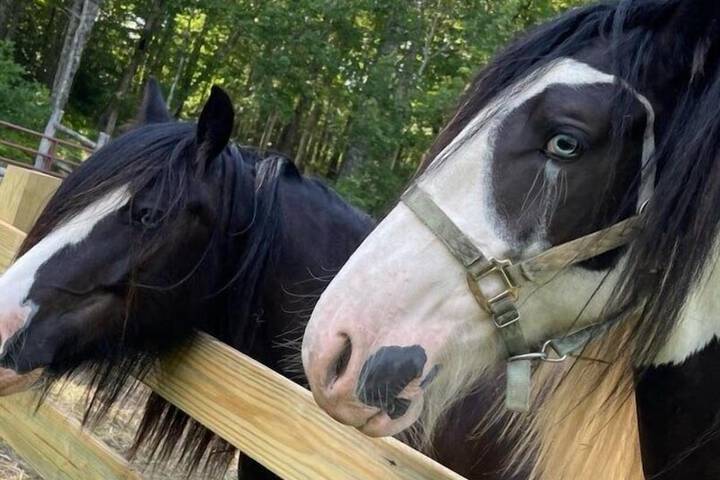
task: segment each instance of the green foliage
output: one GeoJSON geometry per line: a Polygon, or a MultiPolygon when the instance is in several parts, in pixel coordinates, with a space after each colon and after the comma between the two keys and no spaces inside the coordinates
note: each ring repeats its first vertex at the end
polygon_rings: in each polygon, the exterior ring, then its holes
{"type": "Polygon", "coordinates": [[[0,119],[32,128],[39,129],[43,128],[49,114],[49,94],[45,87],[34,81],[26,79],[26,69],[14,62],[12,42],[0,42],[0,119]]]}
{"type": "Polygon", "coordinates": [[[333,186],[344,198],[359,208],[379,218],[391,207],[396,196],[405,186],[408,179],[413,173],[413,169],[388,169],[384,163],[379,161],[370,161],[362,165],[351,175],[339,179],[333,186]]]}
{"type": "MultiPolygon", "coordinates": [[[[483,66],[496,51],[519,32],[585,0],[259,0],[104,0],[101,14],[84,55],[66,112],[65,121],[86,132],[100,125],[112,106],[119,114],[120,127],[132,117],[145,81],[150,75],[157,77],[168,95],[172,91],[171,110],[183,118],[195,118],[213,83],[225,87],[234,99],[237,111],[235,135],[238,142],[279,150],[296,158],[306,171],[327,177],[353,202],[375,214],[396,197],[455,106],[457,99],[474,72],[483,66]],[[133,71],[131,89],[117,102],[112,101],[125,73],[133,71]],[[141,41],[149,18],[159,10],[160,16],[145,41],[141,41]]],[[[51,86],[72,0],[47,0],[18,3],[13,21],[17,59],[34,79],[51,86]]],[[[16,94],[11,100],[32,110],[33,101],[18,101],[16,94]]]]}

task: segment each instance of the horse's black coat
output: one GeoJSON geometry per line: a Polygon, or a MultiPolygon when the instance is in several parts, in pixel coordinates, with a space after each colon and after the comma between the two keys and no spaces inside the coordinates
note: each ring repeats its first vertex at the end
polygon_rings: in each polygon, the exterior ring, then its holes
{"type": "Polygon", "coordinates": [[[683,480],[687,479],[708,480],[720,478],[720,465],[717,460],[720,444],[718,429],[720,425],[720,342],[715,338],[708,346],[679,365],[666,364],[646,369],[639,373],[636,387],[640,436],[647,440],[642,443],[643,464],[648,479],[667,480],[683,480]]]}

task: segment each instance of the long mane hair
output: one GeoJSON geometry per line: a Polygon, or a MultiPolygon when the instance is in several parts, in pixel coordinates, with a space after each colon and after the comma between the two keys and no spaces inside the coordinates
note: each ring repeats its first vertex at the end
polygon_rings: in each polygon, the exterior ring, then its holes
{"type": "MultiPolygon", "coordinates": [[[[153,367],[158,356],[174,346],[195,328],[200,328],[242,351],[252,354],[257,338],[262,283],[277,257],[280,246],[281,210],[278,206],[278,188],[285,171],[295,168],[286,158],[273,154],[260,155],[254,150],[230,145],[214,160],[210,172],[218,188],[217,222],[199,264],[189,266],[185,281],[197,286],[198,299],[212,306],[206,315],[184,325],[173,325],[173,332],[157,339],[156,347],[148,349],[145,341],[141,349],[112,339],[99,347],[101,354],[89,361],[69,360],[44,371],[41,401],[57,381],[69,378],[80,378],[87,383],[87,402],[83,423],[92,425],[103,419],[113,404],[133,398],[143,378],[153,367]]],[[[55,228],[108,193],[126,185],[133,194],[149,187],[165,196],[171,208],[182,206],[187,200],[190,182],[198,180],[193,172],[194,124],[168,123],[147,126],[128,132],[101,150],[63,182],[29,233],[19,252],[23,254],[55,228]]],[[[150,459],[163,461],[176,452],[189,472],[201,465],[209,476],[227,468],[236,450],[184,413],[153,393],[147,400],[145,412],[130,452],[132,456],[142,449],[150,459]]],[[[162,247],[162,235],[142,241],[142,250],[150,252],[162,247]]],[[[136,284],[131,280],[128,296],[128,312],[135,296],[151,286],[136,284]]],[[[166,215],[158,231],[165,227],[172,228],[170,215],[166,215]]]]}
{"type": "MultiPolygon", "coordinates": [[[[492,422],[507,421],[505,433],[517,437],[514,465],[532,464],[532,478],[642,478],[633,392],[633,373],[638,366],[649,365],[658,355],[681,318],[689,297],[697,291],[715,259],[716,238],[720,224],[720,119],[716,108],[720,103],[720,46],[717,23],[720,16],[720,3],[710,0],[623,0],[575,9],[519,38],[496,57],[469,85],[452,117],[427,154],[420,170],[428,168],[481,110],[509,88],[561,57],[570,57],[587,47],[605,42],[612,59],[612,74],[662,106],[655,123],[656,148],[650,161],[656,170],[654,194],[646,212],[646,224],[640,236],[630,245],[605,313],[628,317],[591,345],[558,376],[556,367],[539,366],[535,413],[526,415],[505,415],[499,402],[478,428],[483,431],[492,422]]],[[[620,95],[613,99],[614,114],[620,123],[630,105],[631,97],[620,95]]],[[[430,435],[438,418],[427,418],[430,435]]],[[[620,128],[611,134],[621,136],[620,128]]]]}

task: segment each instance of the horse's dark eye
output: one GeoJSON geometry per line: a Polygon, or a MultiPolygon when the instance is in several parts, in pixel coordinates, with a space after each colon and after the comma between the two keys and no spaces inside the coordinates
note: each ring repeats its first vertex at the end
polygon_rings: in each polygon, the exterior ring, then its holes
{"type": "Polygon", "coordinates": [[[551,138],[546,145],[545,149],[548,154],[553,157],[562,160],[574,159],[582,153],[582,145],[580,141],[572,135],[566,134],[558,134],[551,138]]]}
{"type": "Polygon", "coordinates": [[[142,208],[137,211],[133,216],[134,222],[146,228],[153,228],[158,226],[163,215],[161,211],[156,209],[142,208]]]}

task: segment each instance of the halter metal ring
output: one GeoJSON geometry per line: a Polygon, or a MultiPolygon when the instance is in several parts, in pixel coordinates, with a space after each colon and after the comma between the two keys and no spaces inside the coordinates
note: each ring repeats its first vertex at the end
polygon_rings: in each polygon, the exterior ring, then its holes
{"type": "Polygon", "coordinates": [[[567,359],[567,355],[560,355],[560,354],[553,345],[553,340],[549,340],[544,343],[540,351],[521,354],[509,357],[506,361],[511,362],[525,360],[534,360],[552,363],[561,363],[567,359]],[[550,351],[554,352],[555,357],[551,355],[550,351]]]}
{"type": "Polygon", "coordinates": [[[567,359],[567,355],[561,355],[558,351],[553,344],[553,340],[547,340],[543,345],[541,351],[545,356],[542,361],[553,363],[559,363],[564,361],[567,359]],[[555,356],[550,355],[549,351],[554,352],[555,356]]]}

